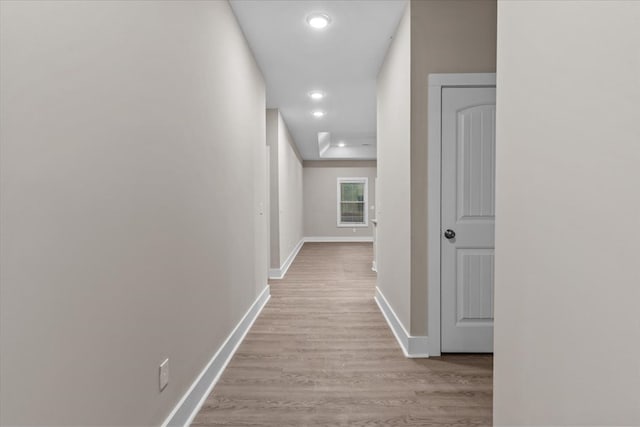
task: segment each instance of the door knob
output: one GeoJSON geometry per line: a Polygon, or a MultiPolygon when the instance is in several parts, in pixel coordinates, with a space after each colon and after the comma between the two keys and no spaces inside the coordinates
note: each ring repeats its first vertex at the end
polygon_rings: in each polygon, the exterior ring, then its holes
{"type": "Polygon", "coordinates": [[[447,229],[444,233],[444,237],[449,240],[455,238],[456,234],[455,231],[451,230],[452,229],[447,229]]]}

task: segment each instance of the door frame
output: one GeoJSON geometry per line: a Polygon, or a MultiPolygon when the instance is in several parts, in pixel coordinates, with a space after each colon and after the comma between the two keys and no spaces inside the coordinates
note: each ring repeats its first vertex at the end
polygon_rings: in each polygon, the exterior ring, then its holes
{"type": "Polygon", "coordinates": [[[441,356],[441,350],[441,222],[442,138],[442,92],[444,88],[453,87],[496,87],[496,73],[439,73],[428,75],[428,136],[427,147],[428,159],[427,166],[428,170],[427,193],[427,263],[428,273],[427,278],[428,290],[427,306],[428,310],[427,323],[429,356],[441,356]]]}

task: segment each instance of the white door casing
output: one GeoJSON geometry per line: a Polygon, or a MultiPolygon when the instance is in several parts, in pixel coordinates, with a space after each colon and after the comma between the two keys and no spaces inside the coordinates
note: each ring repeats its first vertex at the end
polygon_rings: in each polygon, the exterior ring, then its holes
{"type": "Polygon", "coordinates": [[[442,177],[441,208],[442,237],[441,242],[442,352],[493,352],[493,303],[495,204],[495,88],[467,88],[444,88],[442,92],[442,177]],[[455,232],[455,237],[447,237],[447,229],[452,236],[455,232]]]}
{"type": "MultiPolygon", "coordinates": [[[[487,222],[493,222],[492,207],[493,182],[489,185],[486,178],[478,181],[479,168],[470,171],[466,183],[464,176],[459,178],[457,164],[459,160],[465,166],[464,157],[455,160],[455,185],[459,182],[469,190],[467,195],[456,192],[454,196],[443,194],[442,182],[447,171],[443,167],[442,156],[451,154],[442,152],[445,120],[443,114],[444,95],[448,97],[458,91],[449,92],[449,89],[461,88],[478,89],[481,93],[485,87],[495,96],[496,73],[477,73],[473,74],[429,74],[428,106],[428,183],[427,187],[428,209],[428,347],[430,356],[439,356],[441,351],[466,351],[481,352],[492,351],[492,331],[489,325],[492,321],[489,313],[492,309],[492,296],[488,297],[486,291],[493,288],[486,283],[492,282],[493,225],[488,227],[487,222]],[[468,335],[474,330],[481,333],[470,341],[470,346],[464,348],[449,347],[443,342],[449,338],[445,329],[446,316],[454,326],[453,332],[460,329],[468,335]],[[464,237],[457,235],[455,241],[450,242],[442,234],[448,228],[463,233],[464,237]],[[442,215],[452,211],[440,205],[446,201],[457,203],[454,207],[455,214],[448,219],[442,215]],[[490,244],[481,243],[481,236],[490,237],[490,244]],[[445,288],[445,282],[451,283],[452,276],[455,281],[455,286],[445,288]],[[477,189],[491,187],[488,194],[477,189]],[[450,272],[445,274],[441,260],[450,272]],[[455,257],[450,258],[450,251],[455,251],[455,257]],[[449,242],[449,246],[445,246],[442,242],[449,242]]],[[[458,106],[462,116],[460,121],[457,112],[453,120],[469,124],[495,113],[495,98],[458,106]]],[[[467,158],[467,169],[472,161],[483,163],[485,168],[490,161],[487,156],[486,141],[484,149],[484,157],[476,152],[470,152],[472,139],[456,141],[454,158],[458,151],[458,142],[464,149],[465,143],[472,157],[467,158]]],[[[457,139],[458,125],[453,124],[457,139]]],[[[493,158],[490,168],[495,168],[495,158],[493,158]]],[[[467,127],[467,136],[471,137],[470,131],[467,127]]]]}

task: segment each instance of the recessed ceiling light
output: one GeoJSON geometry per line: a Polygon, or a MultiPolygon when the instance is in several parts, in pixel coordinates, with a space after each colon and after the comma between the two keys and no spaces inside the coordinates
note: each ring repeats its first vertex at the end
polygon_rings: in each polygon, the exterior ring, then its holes
{"type": "Polygon", "coordinates": [[[307,17],[307,22],[312,28],[319,29],[323,29],[327,27],[330,22],[330,17],[324,14],[316,13],[317,14],[312,14],[307,17]]]}
{"type": "Polygon", "coordinates": [[[341,142],[337,145],[340,147],[345,147],[345,143],[343,142],[341,142]]]}
{"type": "Polygon", "coordinates": [[[325,114],[325,112],[324,111],[316,110],[318,111],[313,111],[313,116],[317,118],[322,118],[325,114]]]}
{"type": "Polygon", "coordinates": [[[320,100],[324,98],[325,96],[324,92],[317,90],[315,90],[308,93],[309,97],[314,100],[320,100]]]}

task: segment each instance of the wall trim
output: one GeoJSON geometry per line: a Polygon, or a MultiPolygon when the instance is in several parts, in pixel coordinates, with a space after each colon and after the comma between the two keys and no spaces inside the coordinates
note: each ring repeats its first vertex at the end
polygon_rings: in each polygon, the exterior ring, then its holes
{"type": "Polygon", "coordinates": [[[380,310],[387,322],[402,350],[406,358],[429,358],[428,336],[411,336],[407,331],[402,323],[384,296],[380,289],[376,286],[375,300],[380,310]]]}
{"type": "Polygon", "coordinates": [[[342,243],[351,242],[373,242],[373,237],[365,236],[313,236],[309,237],[305,237],[303,241],[311,243],[324,242],[342,243]]]}
{"type": "Polygon", "coordinates": [[[289,268],[295,259],[300,250],[305,242],[305,238],[302,238],[298,243],[293,249],[285,261],[280,268],[273,268],[269,269],[269,279],[276,279],[278,280],[284,278],[289,268]]]}
{"type": "Polygon", "coordinates": [[[428,153],[427,206],[427,244],[428,298],[426,302],[428,309],[427,321],[429,341],[428,353],[434,356],[441,356],[441,220],[441,149],[442,131],[441,127],[442,101],[442,88],[447,87],[496,87],[496,73],[452,73],[450,74],[428,74],[428,140],[427,149],[428,153]]]}
{"type": "Polygon", "coordinates": [[[255,321],[270,298],[270,286],[266,286],[233,330],[207,364],[162,424],[162,427],[189,426],[202,406],[221,376],[226,367],[255,321]]]}

